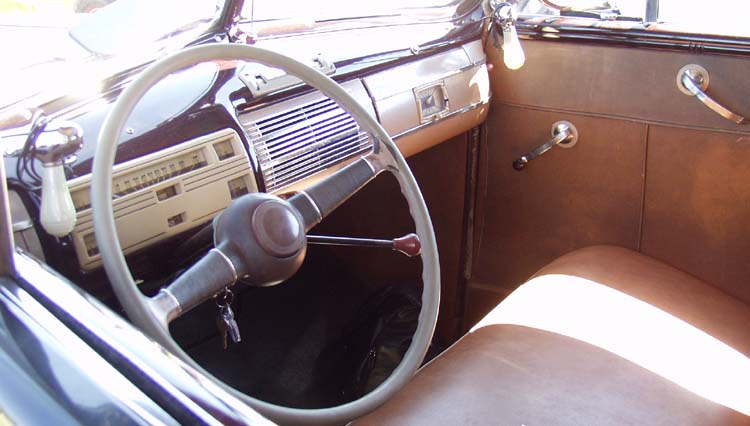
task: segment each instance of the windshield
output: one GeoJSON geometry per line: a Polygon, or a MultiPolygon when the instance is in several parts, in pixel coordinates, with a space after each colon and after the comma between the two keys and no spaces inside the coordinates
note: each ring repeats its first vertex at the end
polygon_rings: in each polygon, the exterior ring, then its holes
{"type": "Polygon", "coordinates": [[[70,36],[90,52],[102,55],[114,55],[142,49],[155,42],[164,41],[191,30],[205,29],[216,14],[219,3],[215,0],[162,0],[158,1],[148,0],[117,0],[86,17],[70,31],[70,36]]]}
{"type": "Polygon", "coordinates": [[[3,37],[0,52],[6,60],[0,82],[0,109],[40,93],[52,96],[56,93],[77,96],[89,96],[98,91],[102,80],[123,70],[134,67],[154,59],[161,53],[183,46],[208,29],[223,2],[215,0],[48,0],[30,2],[26,0],[0,0],[0,33],[3,37]]]}

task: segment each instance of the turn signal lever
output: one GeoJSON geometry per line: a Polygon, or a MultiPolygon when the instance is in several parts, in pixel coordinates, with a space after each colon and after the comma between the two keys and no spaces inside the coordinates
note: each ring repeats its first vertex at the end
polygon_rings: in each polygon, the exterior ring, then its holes
{"type": "Polygon", "coordinates": [[[388,248],[402,253],[409,257],[413,257],[418,256],[421,252],[421,243],[419,237],[415,234],[411,233],[399,238],[391,240],[341,237],[325,236],[307,235],[307,243],[310,244],[348,246],[373,247],[388,248]]]}
{"type": "Polygon", "coordinates": [[[565,148],[571,148],[578,142],[578,132],[574,125],[567,121],[558,121],[552,125],[552,139],[539,146],[530,152],[521,156],[513,162],[513,168],[518,171],[523,170],[528,162],[543,154],[555,146],[559,146],[565,148]]]}

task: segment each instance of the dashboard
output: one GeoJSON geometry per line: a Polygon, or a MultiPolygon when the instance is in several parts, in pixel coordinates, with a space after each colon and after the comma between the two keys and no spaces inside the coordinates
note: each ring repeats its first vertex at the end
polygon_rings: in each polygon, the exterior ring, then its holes
{"type": "MultiPolygon", "coordinates": [[[[228,206],[233,199],[258,190],[249,159],[238,135],[234,130],[227,129],[184,142],[174,147],[118,165],[114,170],[113,183],[113,208],[119,237],[125,253],[131,253],[205,223],[228,206]]],[[[77,216],[76,224],[71,236],[81,269],[90,270],[100,266],[101,261],[94,233],[90,195],[90,185],[91,175],[68,182],[77,216]]]]}
{"type": "MultiPolygon", "coordinates": [[[[218,63],[196,66],[165,79],[135,107],[119,145],[113,180],[113,203],[118,234],[125,253],[150,258],[163,243],[196,232],[236,199],[249,192],[264,191],[285,196],[300,190],[325,177],[372,149],[373,141],[343,109],[322,94],[305,88],[282,73],[261,72],[245,63],[218,63]],[[192,91],[178,90],[189,81],[192,91]],[[260,94],[261,86],[274,88],[260,94]]],[[[407,157],[479,125],[485,118],[490,97],[489,78],[481,39],[475,38],[381,69],[338,78],[340,84],[381,123],[407,157]]],[[[90,196],[93,144],[86,144],[73,165],[68,184],[78,218],[73,233],[62,239],[50,238],[36,225],[36,236],[33,231],[33,209],[29,208],[28,194],[11,186],[11,199],[16,243],[73,279],[101,273],[101,261],[93,232],[90,196]],[[77,261],[74,266],[70,260],[73,255],[77,261]]],[[[96,135],[109,106],[95,108],[88,104],[67,109],[59,115],[71,117],[85,129],[86,135],[96,135]]],[[[331,72],[332,64],[313,55],[310,60],[331,72]]]]}

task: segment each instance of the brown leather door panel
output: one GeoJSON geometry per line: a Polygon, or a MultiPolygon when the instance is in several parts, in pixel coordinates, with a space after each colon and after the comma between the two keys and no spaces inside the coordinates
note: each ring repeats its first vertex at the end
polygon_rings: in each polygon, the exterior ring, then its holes
{"type": "Polygon", "coordinates": [[[499,277],[512,286],[522,283],[532,273],[561,254],[592,243],[607,243],[637,249],[643,182],[642,176],[645,141],[645,126],[637,123],[565,113],[541,111],[497,104],[492,107],[487,128],[489,137],[486,152],[487,164],[486,193],[481,244],[475,264],[474,280],[483,283],[494,283],[499,277]],[[553,122],[564,119],[573,122],[581,136],[576,146],[568,149],[555,148],[533,161],[522,171],[513,170],[512,160],[520,154],[528,151],[551,137],[550,130],[553,122]]]}
{"type": "Polygon", "coordinates": [[[647,163],[648,177],[646,183],[642,252],[665,261],[700,278],[745,301],[750,301],[750,136],[652,126],[649,132],[649,147],[647,163]]]}
{"type": "Polygon", "coordinates": [[[730,123],[676,88],[676,74],[684,65],[697,62],[712,73],[708,92],[743,114],[750,114],[750,84],[748,74],[750,59],[741,57],[698,55],[681,52],[523,40],[528,61],[518,72],[506,69],[498,52],[488,43],[488,60],[495,66],[491,74],[493,100],[486,126],[486,140],[483,146],[473,269],[467,288],[466,327],[545,263],[567,252],[587,245],[612,244],[640,251],[667,262],[706,281],[750,303],[750,172],[750,127],[730,123]],[[553,122],[566,119],[576,126],[581,136],[577,145],[569,149],[555,148],[535,159],[521,172],[512,169],[512,161],[547,140],[553,122]]]}
{"type": "Polygon", "coordinates": [[[494,102],[541,107],[551,109],[600,115],[651,123],[733,131],[749,131],[713,113],[695,99],[684,94],[676,88],[676,75],[682,67],[689,64],[698,64],[707,69],[710,75],[709,93],[744,115],[750,115],[750,82],[748,73],[750,58],[713,55],[698,55],[681,52],[523,40],[523,45],[527,58],[525,65],[515,72],[504,67],[501,54],[488,43],[486,51],[489,61],[496,65],[490,76],[494,102]]]}

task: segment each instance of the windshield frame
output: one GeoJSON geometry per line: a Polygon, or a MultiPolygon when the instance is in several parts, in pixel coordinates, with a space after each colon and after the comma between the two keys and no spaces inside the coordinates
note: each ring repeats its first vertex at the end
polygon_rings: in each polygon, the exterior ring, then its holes
{"type": "MultiPolygon", "coordinates": [[[[260,16],[255,13],[256,3],[264,0],[247,0],[240,11],[240,19],[244,22],[252,21],[257,22],[284,21],[296,21],[303,20],[317,23],[324,22],[358,20],[372,18],[380,18],[406,16],[411,15],[409,11],[416,12],[414,16],[426,15],[424,12],[428,10],[439,10],[441,9],[456,10],[465,0],[441,0],[439,5],[420,6],[414,5],[403,7],[394,5],[389,8],[378,6],[367,8],[365,12],[354,14],[341,14],[340,9],[335,15],[323,13],[312,17],[304,10],[295,14],[288,14],[288,16],[260,16]],[[243,14],[249,11],[248,15],[243,14]]],[[[427,20],[442,20],[448,17],[444,14],[427,20]]],[[[320,10],[322,4],[316,3],[315,7],[310,9],[316,9],[320,10]]],[[[266,4],[261,3],[262,7],[267,8],[266,4]]],[[[275,3],[271,0],[266,0],[270,3],[275,3]]],[[[379,3],[371,3],[373,4],[379,5],[379,3]]],[[[281,4],[290,4],[288,2],[281,4]]]]}

